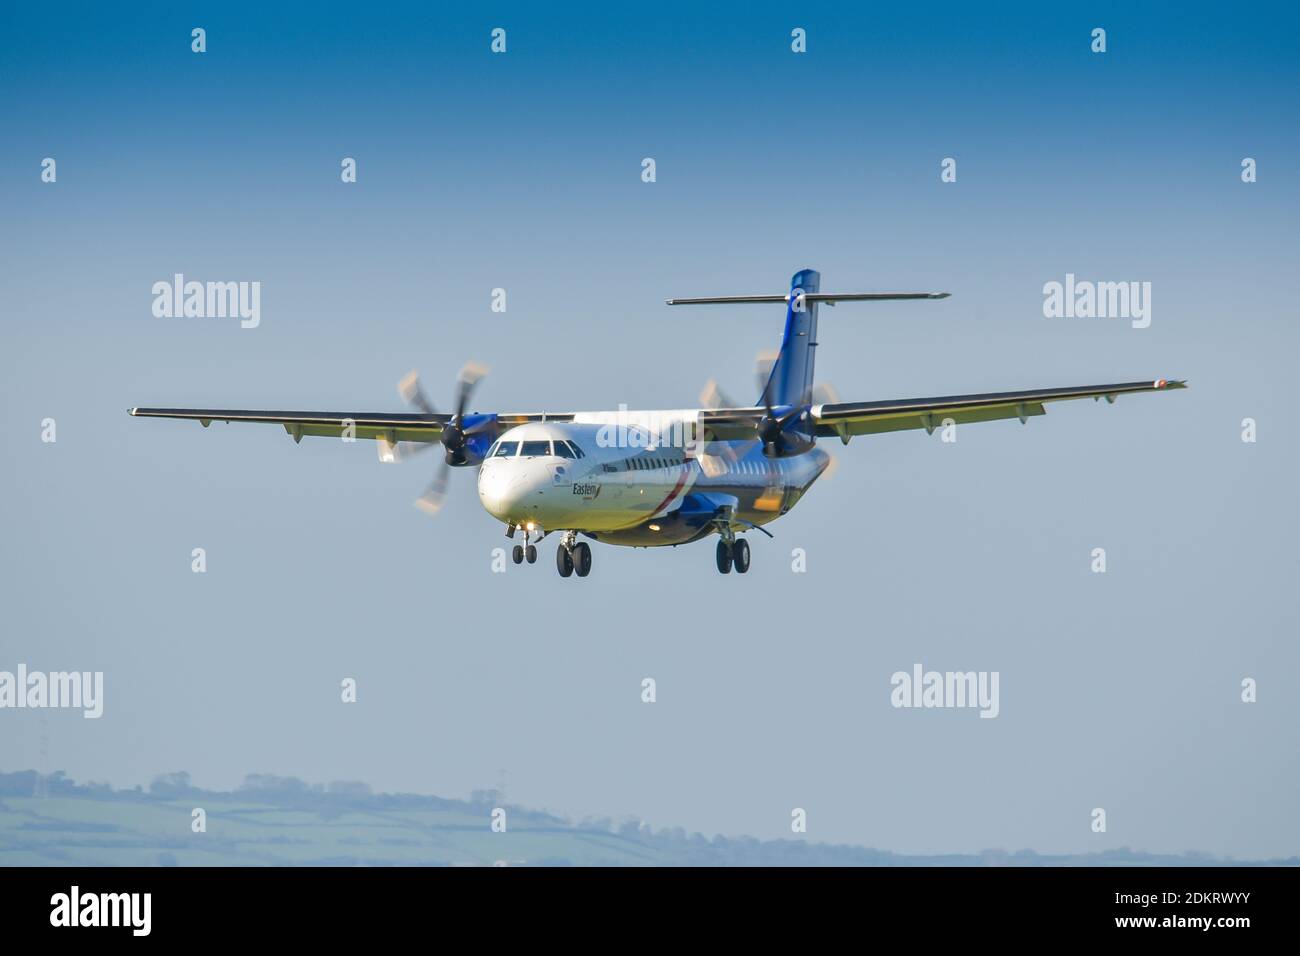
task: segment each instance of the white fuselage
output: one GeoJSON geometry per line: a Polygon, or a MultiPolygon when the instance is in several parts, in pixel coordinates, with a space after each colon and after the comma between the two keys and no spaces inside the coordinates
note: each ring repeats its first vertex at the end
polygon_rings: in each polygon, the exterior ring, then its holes
{"type": "Polygon", "coordinates": [[[671,413],[576,414],[573,421],[530,423],[515,427],[503,433],[479,468],[478,493],[485,510],[503,522],[547,531],[576,530],[610,543],[643,546],[680,543],[702,535],[701,522],[692,518],[726,505],[742,522],[761,526],[789,510],[829,463],[829,456],[819,449],[788,458],[768,459],[757,441],[696,444],[674,422],[693,421],[694,411],[671,413]],[[657,416],[648,429],[636,423],[649,415],[657,416]]]}

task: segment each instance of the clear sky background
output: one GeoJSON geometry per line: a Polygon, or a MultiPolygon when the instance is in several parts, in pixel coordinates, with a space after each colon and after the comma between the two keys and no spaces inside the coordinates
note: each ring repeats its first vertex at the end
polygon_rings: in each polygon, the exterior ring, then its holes
{"type": "Polygon", "coordinates": [[[511,803],[717,833],[788,837],[791,808],[808,810],[808,837],[906,852],[1192,850],[1250,858],[1300,853],[1295,379],[1299,56],[1296,13],[1282,5],[1116,4],[882,7],[788,4],[486,7],[152,3],[5,6],[0,19],[0,668],[104,670],[106,713],[0,711],[0,769],[41,768],[126,787],[181,768],[214,789],[259,771],[458,797],[505,781],[511,803]],[[691,406],[708,377],[751,401],[754,354],[779,342],[780,309],[666,309],[667,296],[781,291],[802,267],[819,268],[824,291],[945,289],[951,300],[823,309],[817,373],[850,401],[1177,377],[1185,392],[1051,406],[1046,418],[961,427],[956,445],[910,431],[834,445],[839,472],[756,541],[750,575],[719,577],[709,544],[650,552],[597,546],[591,578],[559,580],[546,543],[540,563],[491,574],[491,550],[507,543],[461,471],[436,521],[412,509],[435,459],[381,466],[371,444],[289,439],[280,428],[130,420],[130,405],[401,410],[393,383],[414,365],[444,408],[467,358],[492,366],[474,401],[483,410],[691,406]],[[1001,716],[891,708],[889,676],[913,665],[1001,672],[1001,716]],[[151,285],[179,271],[192,279],[262,282],[262,323],[153,318],[151,285]],[[1043,318],[1042,285],[1066,277],[1152,283],[1152,322],[1043,318]],[[342,678],[358,680],[358,704],[339,703],[342,678]],[[495,26],[508,30],[508,54],[488,52],[495,26]],[[356,157],[359,182],[340,183],[342,157],[356,157]],[[194,26],[207,28],[208,53],[189,52],[194,26]],[[1258,704],[1240,702],[1242,678],[1258,680],[1258,704]],[[1107,809],[1108,833],[1090,832],[1091,808],[1107,809]],[[940,183],[942,158],[957,158],[958,182],[940,183]],[[640,702],[641,678],[656,678],[658,703],[640,702]],[[492,288],[507,288],[508,312],[489,311],[492,288]],[[790,52],[792,28],[807,29],[808,53],[790,52]],[[39,181],[45,156],[58,160],[58,183],[39,181]],[[1242,158],[1258,160],[1258,183],[1240,181],[1242,158]],[[207,549],[208,573],[190,573],[194,547],[207,549]],[[806,549],[807,574],[791,573],[791,548],[806,549]],[[1096,26],[1109,31],[1105,55],[1089,52],[1096,26]],[[1090,572],[1094,547],[1107,549],[1108,573],[1090,572]],[[57,443],[40,442],[43,418],[57,419],[57,443]],[[1258,421],[1258,442],[1241,442],[1244,417],[1258,421]],[[645,156],[657,160],[657,183],[640,181],[645,156]]]}

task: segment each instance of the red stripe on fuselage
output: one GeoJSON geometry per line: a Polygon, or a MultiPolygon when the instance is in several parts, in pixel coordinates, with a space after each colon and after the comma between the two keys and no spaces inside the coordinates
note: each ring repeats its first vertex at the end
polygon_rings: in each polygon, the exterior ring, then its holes
{"type": "Polygon", "coordinates": [[[670,504],[680,493],[690,474],[691,464],[683,464],[682,473],[672,491],[662,500],[658,506],[645,516],[639,517],[625,528],[635,527],[657,514],[670,504]]]}
{"type": "Polygon", "coordinates": [[[671,503],[680,493],[687,479],[690,469],[690,465],[683,465],[681,475],[675,486],[665,499],[651,513],[651,517],[661,511],[671,503]]]}

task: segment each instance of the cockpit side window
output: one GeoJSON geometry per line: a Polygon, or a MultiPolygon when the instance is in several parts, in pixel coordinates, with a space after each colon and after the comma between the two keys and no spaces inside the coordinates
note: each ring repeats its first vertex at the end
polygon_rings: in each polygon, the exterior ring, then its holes
{"type": "Polygon", "coordinates": [[[567,442],[562,440],[554,440],[553,444],[554,450],[554,454],[559,457],[571,459],[575,457],[571,448],[567,442]]]}

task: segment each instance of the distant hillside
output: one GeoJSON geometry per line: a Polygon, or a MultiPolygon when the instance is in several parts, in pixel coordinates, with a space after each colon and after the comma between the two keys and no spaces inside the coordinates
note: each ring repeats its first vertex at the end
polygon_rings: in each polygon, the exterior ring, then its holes
{"type": "Polygon", "coordinates": [[[43,779],[34,770],[0,775],[0,865],[179,865],[183,866],[306,865],[775,865],[899,866],[922,865],[1208,865],[1233,862],[1196,855],[1161,857],[1123,850],[1077,857],[991,851],[969,856],[908,857],[860,847],[811,843],[800,840],[761,841],[746,837],[714,837],[603,821],[575,823],[540,812],[506,805],[507,832],[491,832],[491,811],[499,803],[496,791],[476,791],[467,801],[401,794],[374,794],[362,783],[307,784],[298,779],[252,774],[236,792],[214,792],[194,788],[185,772],[157,777],[148,789],[114,790],[106,785],[78,785],[59,772],[43,779]],[[191,832],[192,810],[197,807],[206,811],[206,833],[191,832]]]}

